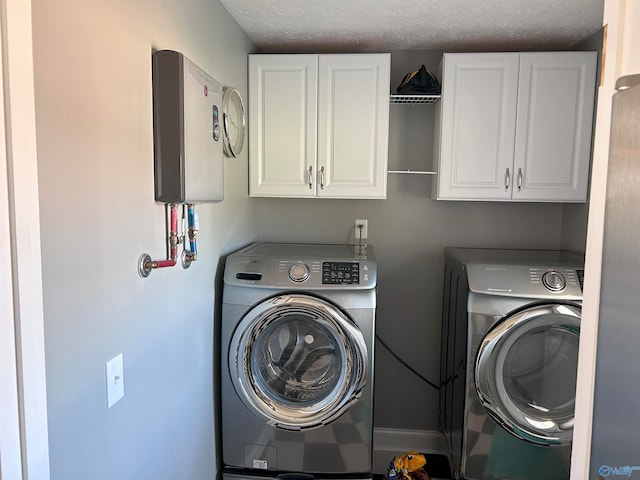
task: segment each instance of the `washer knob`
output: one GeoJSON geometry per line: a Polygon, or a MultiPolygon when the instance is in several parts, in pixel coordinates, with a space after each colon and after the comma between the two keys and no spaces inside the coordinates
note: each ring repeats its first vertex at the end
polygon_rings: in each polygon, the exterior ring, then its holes
{"type": "Polygon", "coordinates": [[[564,277],[561,273],[554,271],[549,271],[543,274],[542,279],[543,285],[549,290],[554,292],[558,292],[564,289],[566,285],[566,281],[564,277]]]}
{"type": "Polygon", "coordinates": [[[303,282],[308,279],[310,274],[309,269],[306,264],[295,264],[290,268],[289,272],[289,276],[292,281],[297,282],[303,282]]]}

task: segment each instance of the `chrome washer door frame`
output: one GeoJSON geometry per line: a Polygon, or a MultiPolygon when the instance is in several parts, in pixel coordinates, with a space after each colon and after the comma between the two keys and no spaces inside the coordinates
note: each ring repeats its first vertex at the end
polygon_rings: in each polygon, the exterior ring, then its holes
{"type": "Polygon", "coordinates": [[[570,444],[573,436],[573,404],[576,397],[566,409],[571,411],[556,418],[546,414],[545,408],[530,404],[531,408],[527,413],[518,406],[510,394],[504,380],[504,366],[510,349],[515,346],[516,342],[530,333],[553,329],[558,330],[564,335],[575,335],[579,338],[581,311],[578,306],[567,304],[545,304],[530,307],[508,316],[489,331],[482,341],[476,358],[475,369],[475,385],[480,401],[491,417],[510,433],[528,442],[545,446],[570,444]],[[539,409],[539,413],[535,413],[535,408],[539,409]]]}
{"type": "Polygon", "coordinates": [[[366,383],[367,367],[367,348],[363,334],[346,314],[326,300],[307,294],[290,293],[278,295],[264,300],[247,312],[237,326],[232,336],[228,355],[229,373],[236,392],[243,403],[250,411],[267,424],[290,430],[299,430],[312,428],[330,423],[336,419],[358,400],[366,383]],[[283,321],[288,316],[303,317],[320,326],[331,335],[342,359],[342,363],[339,381],[326,396],[315,403],[301,405],[279,401],[270,393],[254,368],[252,357],[253,348],[259,336],[271,326],[283,321]]]}

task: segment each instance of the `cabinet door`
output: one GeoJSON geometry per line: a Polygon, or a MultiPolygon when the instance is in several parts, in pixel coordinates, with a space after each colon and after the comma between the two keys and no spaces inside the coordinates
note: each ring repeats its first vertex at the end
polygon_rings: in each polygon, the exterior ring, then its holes
{"type": "Polygon", "coordinates": [[[340,54],[340,55],[319,55],[318,168],[318,196],[338,198],[385,198],[388,151],[388,135],[390,64],[390,54],[340,54]]]}
{"type": "Polygon", "coordinates": [[[437,198],[459,200],[506,200],[511,198],[512,173],[515,131],[519,53],[474,53],[470,54],[445,54],[443,58],[442,87],[442,97],[439,107],[439,154],[437,186],[437,198]]]}
{"type": "Polygon", "coordinates": [[[250,196],[302,197],[315,196],[317,108],[317,55],[249,55],[249,138],[250,196]]]}
{"type": "Polygon", "coordinates": [[[590,160],[596,67],[596,52],[554,52],[549,53],[531,53],[521,54],[514,170],[516,177],[513,193],[514,200],[529,201],[557,201],[586,202],[590,160]]]}

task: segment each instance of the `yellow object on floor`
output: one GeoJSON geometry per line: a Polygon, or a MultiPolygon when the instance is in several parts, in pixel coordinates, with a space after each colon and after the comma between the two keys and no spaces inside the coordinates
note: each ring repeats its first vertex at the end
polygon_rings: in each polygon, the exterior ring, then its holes
{"type": "Polygon", "coordinates": [[[402,455],[394,457],[387,470],[385,477],[388,480],[429,480],[429,475],[423,467],[426,465],[426,459],[424,455],[414,451],[409,451],[402,455]]]}

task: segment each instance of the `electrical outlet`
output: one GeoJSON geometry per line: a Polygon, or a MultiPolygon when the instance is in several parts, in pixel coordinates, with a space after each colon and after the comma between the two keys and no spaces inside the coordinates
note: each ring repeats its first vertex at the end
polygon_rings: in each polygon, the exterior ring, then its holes
{"type": "Polygon", "coordinates": [[[108,409],[110,408],[119,400],[124,397],[124,386],[123,363],[123,354],[118,355],[106,363],[107,402],[108,409]]]}
{"type": "Polygon", "coordinates": [[[368,221],[365,219],[355,219],[355,239],[357,243],[366,241],[368,237],[368,221]]]}

